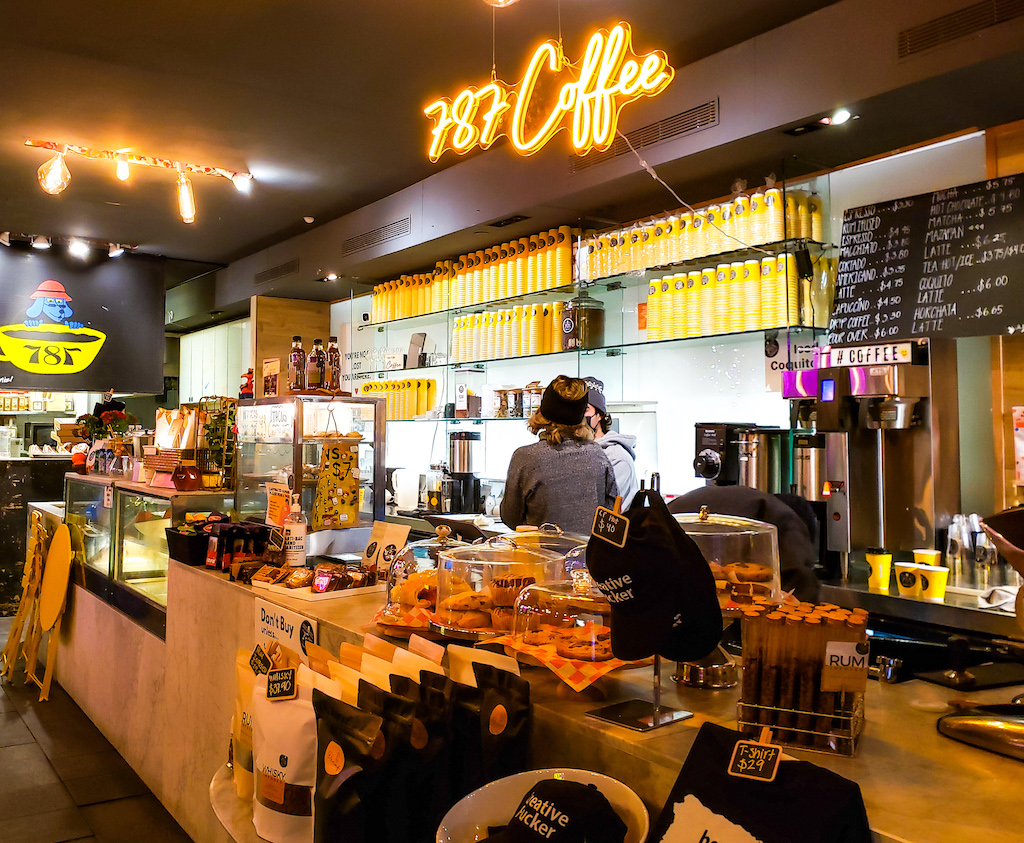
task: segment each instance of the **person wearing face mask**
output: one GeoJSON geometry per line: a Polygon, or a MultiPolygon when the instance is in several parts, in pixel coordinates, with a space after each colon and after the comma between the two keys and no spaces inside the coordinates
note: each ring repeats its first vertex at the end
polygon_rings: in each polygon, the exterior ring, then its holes
{"type": "Polygon", "coordinates": [[[584,379],[588,389],[588,405],[583,422],[594,432],[594,441],[601,446],[612,465],[618,490],[623,499],[622,509],[626,511],[639,487],[635,467],[635,455],[636,437],[631,435],[612,430],[612,419],[607,410],[603,382],[595,378],[589,377],[584,379]]]}

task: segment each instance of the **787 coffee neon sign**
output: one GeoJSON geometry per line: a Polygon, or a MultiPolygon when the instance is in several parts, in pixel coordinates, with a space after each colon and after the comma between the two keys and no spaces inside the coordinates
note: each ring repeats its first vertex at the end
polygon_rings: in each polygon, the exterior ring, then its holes
{"type": "Polygon", "coordinates": [[[530,155],[541,149],[559,130],[570,127],[574,151],[578,154],[609,149],[615,137],[619,113],[627,103],[663,92],[675,74],[662,50],[638,56],[633,52],[630,24],[620,23],[609,31],[601,30],[593,34],[577,66],[566,63],[560,44],[551,40],[540,45],[531,58],[522,81],[514,88],[496,80],[478,89],[466,88],[452,99],[440,98],[425,108],[424,113],[435,121],[428,158],[436,162],[447,149],[462,155],[477,146],[486,149],[504,135],[521,155],[530,155]],[[536,97],[538,85],[546,88],[563,80],[555,99],[543,104],[536,97]]]}

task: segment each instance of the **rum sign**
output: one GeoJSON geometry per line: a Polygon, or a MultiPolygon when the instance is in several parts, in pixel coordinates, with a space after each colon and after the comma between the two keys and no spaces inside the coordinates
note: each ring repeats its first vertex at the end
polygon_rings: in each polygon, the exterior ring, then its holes
{"type": "Polygon", "coordinates": [[[559,42],[548,41],[540,45],[529,62],[523,79],[514,88],[496,80],[478,89],[466,88],[452,99],[440,98],[425,108],[424,114],[435,121],[429,153],[430,161],[437,161],[448,148],[462,155],[476,146],[487,149],[501,136],[507,136],[518,153],[529,156],[542,148],[560,129],[571,128],[573,150],[578,154],[608,150],[615,138],[620,109],[641,97],[652,97],[662,92],[675,76],[664,52],[655,50],[641,57],[633,53],[630,24],[620,23],[609,31],[601,30],[592,35],[581,60],[575,66],[566,61],[559,42]],[[540,91],[553,92],[545,97],[540,91]]]}

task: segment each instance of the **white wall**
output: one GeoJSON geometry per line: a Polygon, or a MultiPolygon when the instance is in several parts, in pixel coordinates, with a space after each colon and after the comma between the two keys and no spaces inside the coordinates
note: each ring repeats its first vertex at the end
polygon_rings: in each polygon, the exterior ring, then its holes
{"type": "Polygon", "coordinates": [[[243,319],[185,335],[180,339],[179,399],[182,403],[198,401],[202,398],[216,396],[237,397],[243,374],[253,366],[251,356],[249,319],[243,319]]]}

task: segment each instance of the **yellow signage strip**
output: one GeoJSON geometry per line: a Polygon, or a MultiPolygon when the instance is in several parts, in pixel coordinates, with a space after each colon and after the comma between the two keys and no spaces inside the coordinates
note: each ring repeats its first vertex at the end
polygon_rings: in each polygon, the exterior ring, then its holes
{"type": "Polygon", "coordinates": [[[500,137],[507,136],[518,153],[526,156],[541,150],[562,128],[570,128],[573,147],[576,154],[607,150],[614,140],[621,108],[637,99],[659,95],[673,79],[675,73],[663,51],[653,51],[641,57],[633,53],[631,27],[623,21],[609,31],[599,30],[592,35],[577,67],[566,62],[559,42],[547,41],[539,46],[529,61],[524,77],[515,88],[496,80],[478,89],[469,86],[451,99],[443,97],[424,108],[425,115],[435,121],[428,156],[436,162],[447,149],[462,155],[477,146],[486,150],[500,137]],[[546,103],[538,102],[537,88],[548,89],[561,82],[555,98],[546,103]]]}

